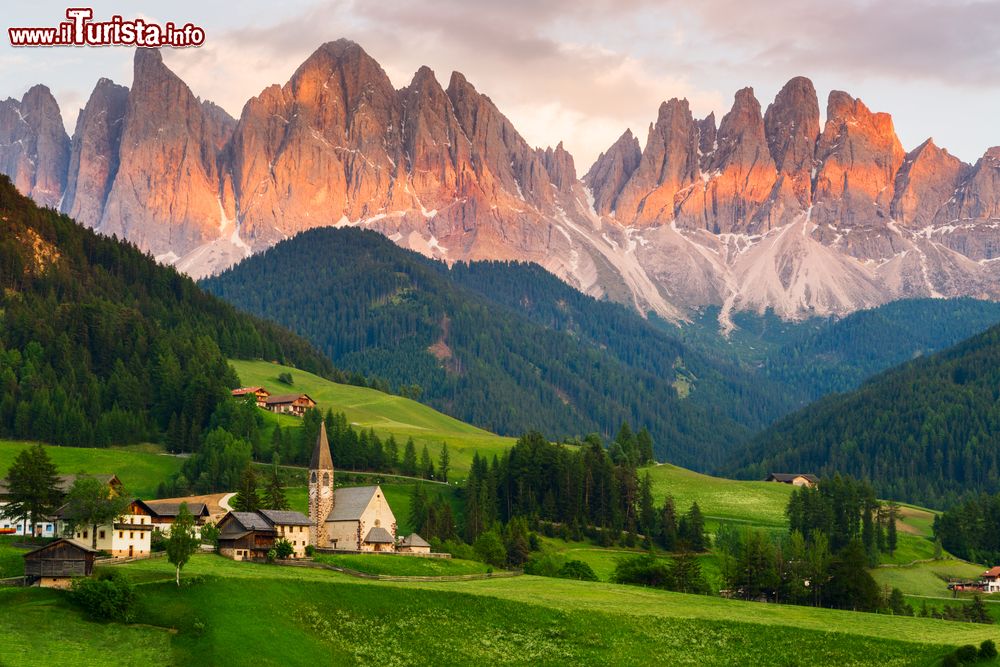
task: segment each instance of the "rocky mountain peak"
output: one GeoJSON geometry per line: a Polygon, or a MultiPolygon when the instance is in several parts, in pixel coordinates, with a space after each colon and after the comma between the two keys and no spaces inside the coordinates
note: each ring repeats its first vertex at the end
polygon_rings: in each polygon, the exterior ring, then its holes
{"type": "Polygon", "coordinates": [[[891,208],[892,218],[904,225],[914,227],[924,227],[931,224],[939,211],[950,199],[967,174],[970,166],[935,145],[933,139],[929,139],[907,154],[897,174],[894,185],[895,195],[891,208]]]}
{"type": "Polygon", "coordinates": [[[805,77],[795,77],[785,84],[765,113],[764,124],[770,153],[781,176],[788,180],[801,206],[806,207],[811,203],[811,172],[814,165],[816,142],[820,132],[818,98],[812,81],[805,77]]]}
{"type": "Polygon", "coordinates": [[[81,223],[93,227],[98,225],[102,218],[107,198],[119,166],[120,146],[129,92],[127,87],[118,85],[109,79],[103,77],[97,83],[90,97],[78,117],[73,137],[68,171],[66,192],[63,199],[62,210],[81,223]]]}
{"type": "Polygon", "coordinates": [[[593,195],[595,211],[600,215],[609,215],[614,208],[616,200],[623,187],[637,167],[641,158],[641,151],[639,142],[630,129],[626,130],[607,151],[601,154],[584,177],[583,181],[593,195]]]}
{"type": "Polygon", "coordinates": [[[31,197],[40,205],[56,207],[63,194],[69,158],[69,139],[64,128],[58,105],[47,86],[37,85],[29,89],[19,101],[10,98],[0,103],[0,171],[9,175],[19,191],[31,197]]]}

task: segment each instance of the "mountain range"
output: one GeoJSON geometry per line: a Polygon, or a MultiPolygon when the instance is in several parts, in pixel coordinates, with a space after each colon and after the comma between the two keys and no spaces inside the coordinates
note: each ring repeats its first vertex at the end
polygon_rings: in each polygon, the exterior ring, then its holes
{"type": "Polygon", "coordinates": [[[380,65],[355,43],[343,39],[320,46],[283,85],[271,85],[246,103],[238,120],[194,94],[163,62],[158,50],[137,49],[131,90],[102,78],[79,114],[72,139],[64,131],[60,109],[45,86],[32,87],[21,100],[0,101],[0,167],[22,192],[106,234],[117,234],[194,277],[209,276],[278,241],[318,226],[356,226],[378,231],[404,247],[448,262],[487,259],[536,262],[586,294],[608,298],[673,321],[689,321],[707,307],[717,308],[720,327],[730,330],[735,312],[771,310],[783,319],[845,314],[905,297],[1000,297],[1000,266],[994,261],[1000,233],[1000,148],[990,148],[975,165],[966,164],[929,140],[907,153],[894,132],[892,119],[842,91],[830,92],[822,126],[817,92],[806,77],[789,80],[765,111],[749,87],[736,92],[732,109],[720,119],[694,117],[686,100],[671,99],[662,104],[643,144],[627,129],[580,178],[572,156],[562,147],[532,148],[494,103],[456,71],[444,88],[430,69],[421,67],[407,86],[396,90],[380,65]]]}

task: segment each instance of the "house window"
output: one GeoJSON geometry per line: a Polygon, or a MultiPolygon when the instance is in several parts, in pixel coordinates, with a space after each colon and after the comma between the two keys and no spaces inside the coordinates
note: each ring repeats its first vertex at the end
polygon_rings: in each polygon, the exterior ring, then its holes
{"type": "Polygon", "coordinates": [[[128,539],[134,539],[134,532],[130,532],[130,538],[128,539]]]}
{"type": "Polygon", "coordinates": [[[85,540],[88,536],[88,531],[85,530],[83,533],[83,537],[85,540]]]}
{"type": "Polygon", "coordinates": [[[122,539],[123,537],[123,531],[119,531],[119,538],[122,539]]]}
{"type": "Polygon", "coordinates": [[[99,538],[103,540],[104,538],[105,540],[105,532],[106,531],[103,530],[99,531],[99,538]]]}

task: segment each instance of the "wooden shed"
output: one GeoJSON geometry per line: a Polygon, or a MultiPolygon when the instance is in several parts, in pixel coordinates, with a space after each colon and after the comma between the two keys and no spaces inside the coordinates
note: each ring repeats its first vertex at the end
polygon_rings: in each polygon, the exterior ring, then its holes
{"type": "Polygon", "coordinates": [[[24,554],[25,575],[30,583],[45,587],[63,588],[68,587],[74,577],[91,576],[97,551],[66,539],[59,539],[24,554]]]}

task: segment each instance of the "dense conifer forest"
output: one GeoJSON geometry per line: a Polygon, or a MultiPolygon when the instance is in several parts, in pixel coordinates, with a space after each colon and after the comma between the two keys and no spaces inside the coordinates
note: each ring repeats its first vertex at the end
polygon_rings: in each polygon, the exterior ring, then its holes
{"type": "Polygon", "coordinates": [[[0,289],[0,435],[73,446],[97,446],[159,440],[172,428],[188,449],[199,441],[215,410],[238,380],[226,362],[226,357],[261,358],[286,362],[329,377],[349,379],[305,341],[278,326],[243,313],[198,288],[193,281],[158,263],[129,244],[98,235],[18,194],[6,177],[0,177],[0,289]]]}
{"type": "Polygon", "coordinates": [[[873,378],[853,392],[829,396],[782,420],[756,438],[753,445],[735,458],[730,471],[751,478],[774,471],[803,471],[826,475],[838,472],[870,481],[880,496],[946,507],[959,498],[981,492],[997,492],[1000,456],[1000,327],[995,327],[948,350],[912,361],[873,378]]]}

